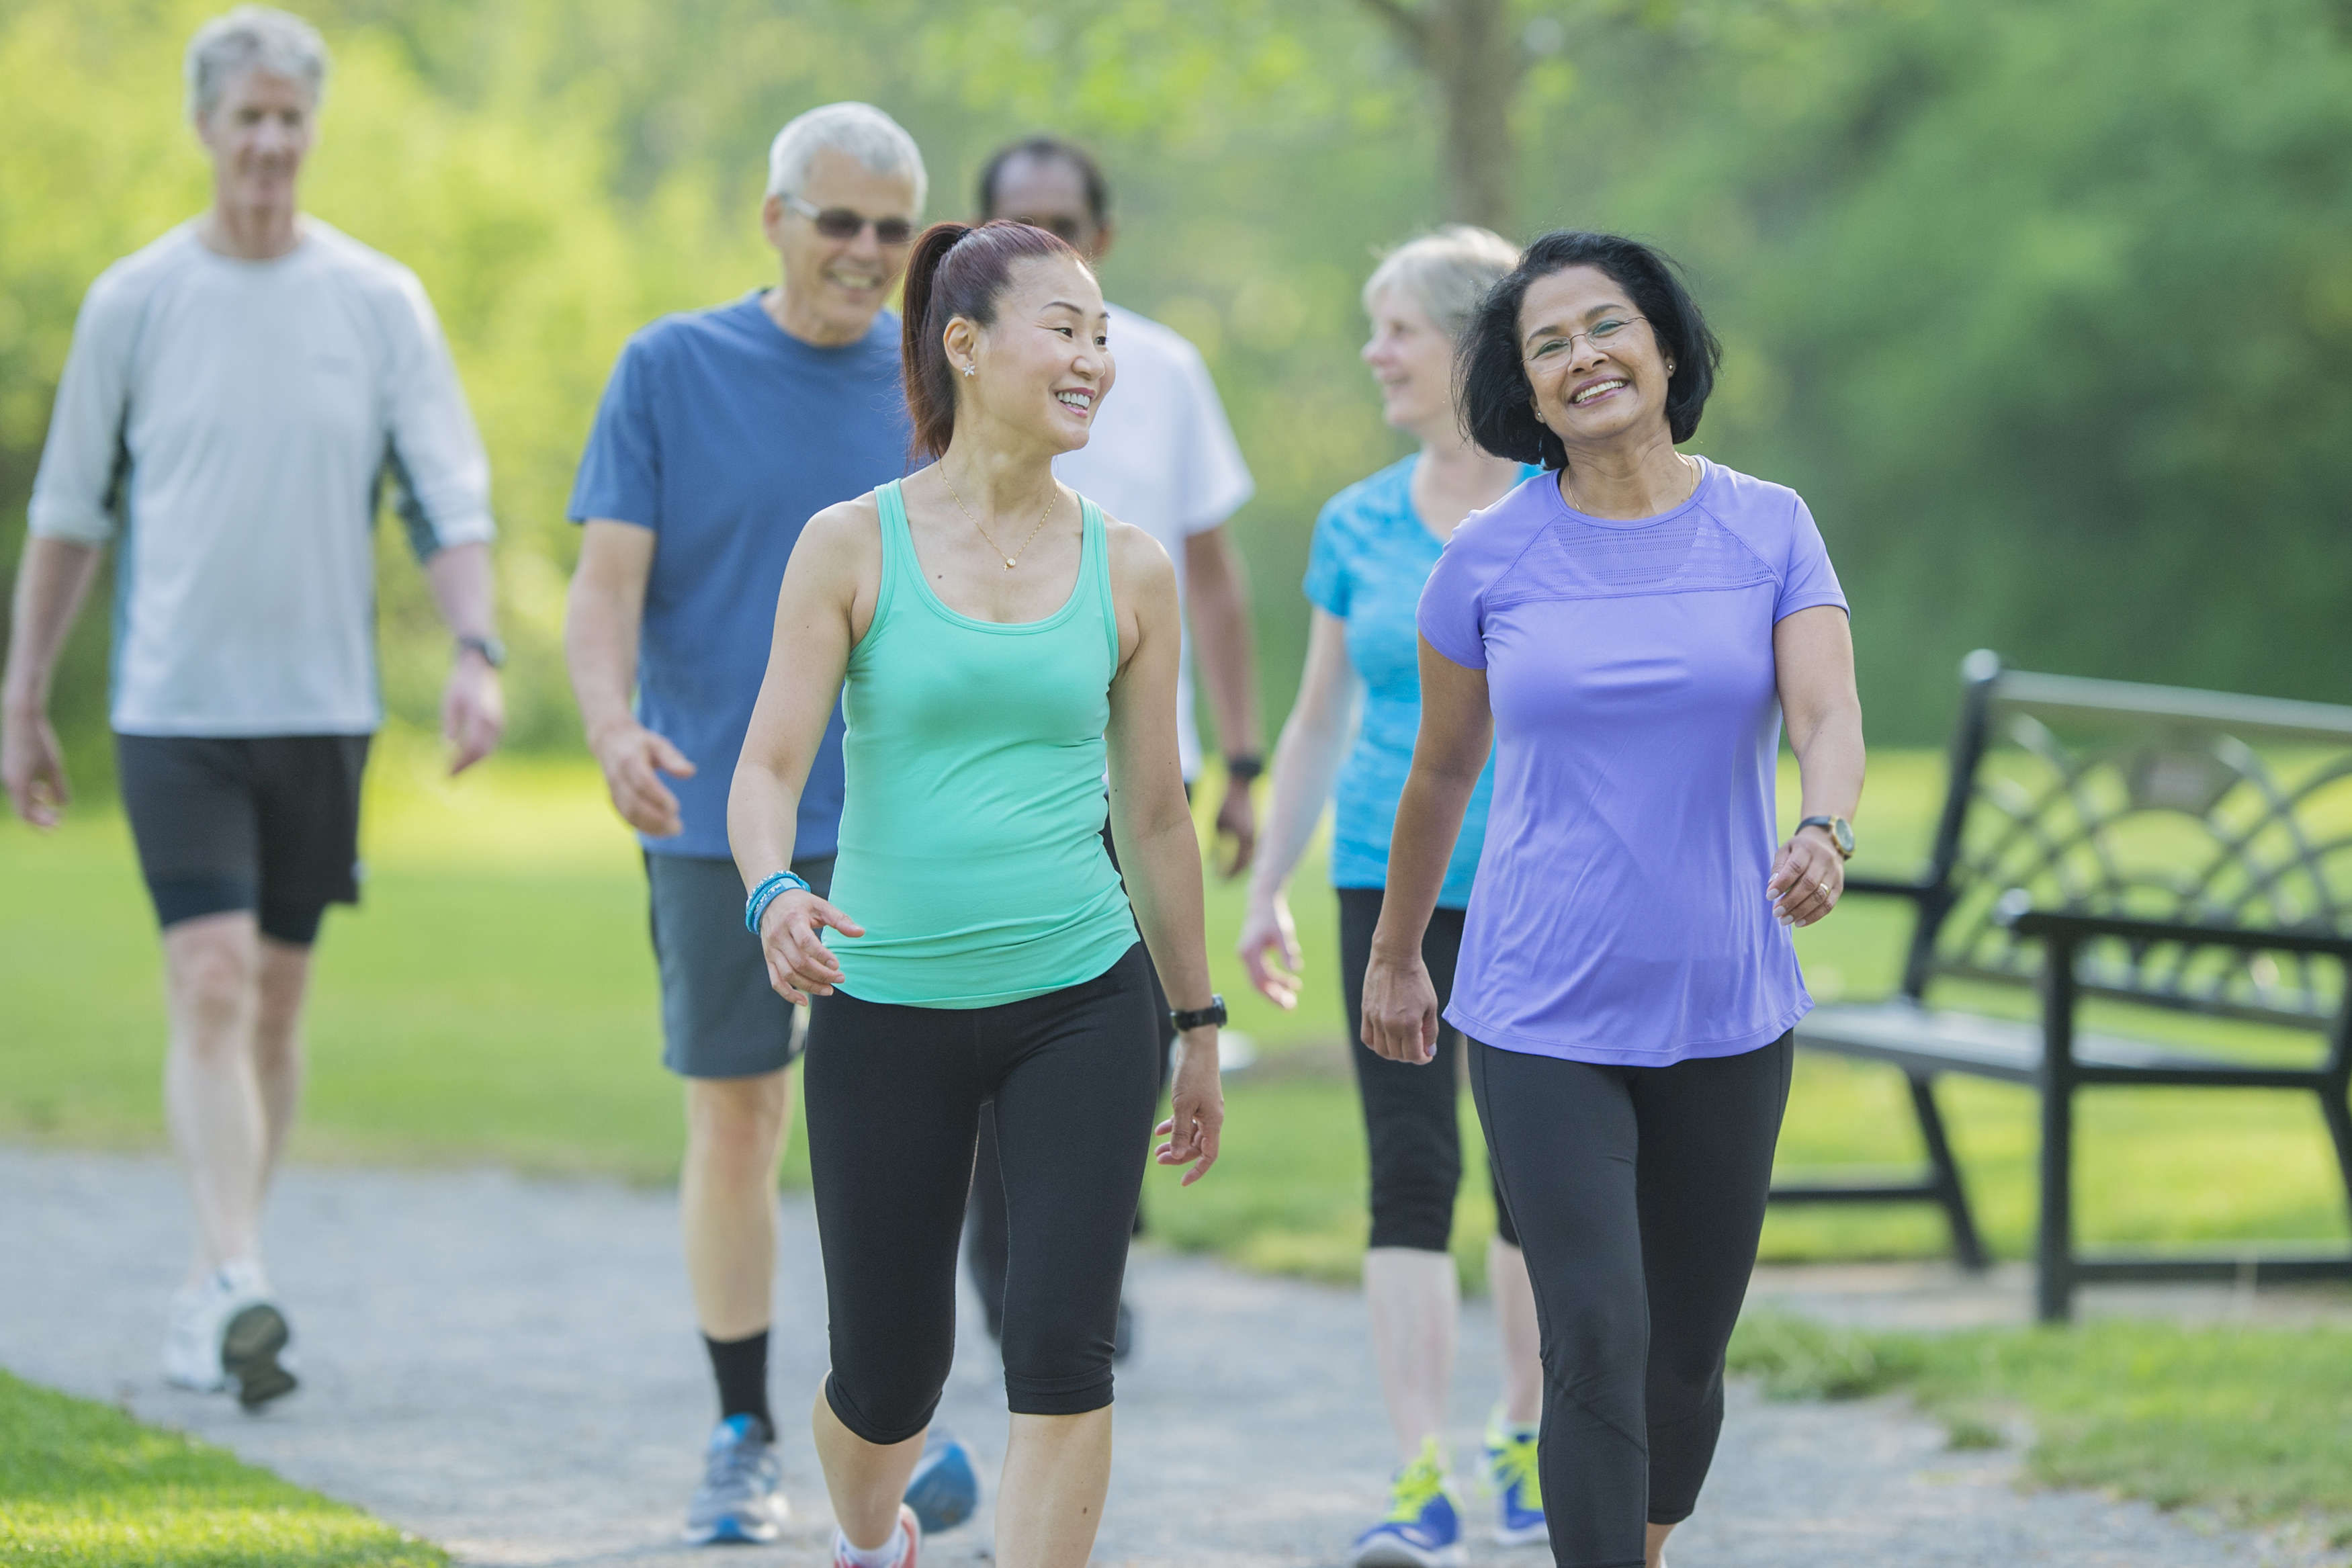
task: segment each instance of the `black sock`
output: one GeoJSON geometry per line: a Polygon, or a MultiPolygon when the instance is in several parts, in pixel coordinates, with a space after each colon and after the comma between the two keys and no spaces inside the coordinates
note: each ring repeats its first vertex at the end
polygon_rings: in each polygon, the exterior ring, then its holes
{"type": "Polygon", "coordinates": [[[726,1342],[703,1336],[719,1387],[722,1421],[742,1414],[756,1416],[765,1426],[772,1440],[775,1431],[768,1398],[768,1362],[769,1331],[764,1329],[749,1337],[726,1342]]]}

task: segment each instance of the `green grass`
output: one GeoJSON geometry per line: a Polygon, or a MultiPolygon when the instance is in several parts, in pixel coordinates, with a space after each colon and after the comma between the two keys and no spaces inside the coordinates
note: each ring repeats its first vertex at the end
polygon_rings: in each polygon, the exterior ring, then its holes
{"type": "Polygon", "coordinates": [[[444,1553],[352,1508],[328,1500],[184,1436],[143,1426],[118,1410],[38,1388],[0,1372],[0,1563],[53,1565],[58,1568],[129,1568],[144,1563],[183,1568],[298,1568],[310,1564],[372,1564],[395,1568],[446,1568],[444,1553]]]}
{"type": "MultiPolygon", "coordinates": [[[[366,903],[330,916],[310,1014],[312,1068],[295,1149],[299,1158],[501,1165],[659,1182],[673,1174],[682,1141],[677,1085],[660,1067],[656,993],[638,857],[585,762],[503,757],[456,784],[439,778],[431,745],[396,731],[385,736],[369,779],[366,903]]],[[[0,824],[0,1137],[145,1148],[162,1143],[158,1080],[163,1019],[152,923],[120,814],[96,805],[48,838],[0,824]]],[[[1226,1160],[1211,1181],[1183,1193],[1156,1171],[1146,1193],[1155,1234],[1174,1245],[1214,1249],[1250,1266],[1336,1279],[1353,1276],[1365,1233],[1363,1157],[1337,984],[1336,916],[1318,850],[1298,871],[1294,902],[1308,970],[1300,1008],[1286,1015],[1252,992],[1231,953],[1244,889],[1210,879],[1212,958],[1235,1021],[1265,1051],[1264,1070],[1233,1083],[1226,1160]]],[[[2323,1130],[2307,1095],[2142,1090],[2092,1093],[2081,1104],[2082,1233],[2096,1242],[2167,1245],[2342,1238],[2345,1220],[2323,1130]]],[[[1780,1152],[1785,1172],[1908,1164],[1919,1156],[1906,1098],[1895,1073],[1832,1058],[1802,1059],[1780,1152]]],[[[1952,1079],[1942,1091],[1983,1229],[1996,1252],[2021,1257],[2031,1245],[2036,1131],[2032,1097],[2004,1086],[1952,1079]]],[[[1912,1208],[1776,1210],[1768,1223],[1764,1252],[1775,1258],[1928,1257],[1946,1245],[1937,1216],[1912,1208]]],[[[1902,910],[1858,898],[1799,939],[1810,983],[1822,1000],[1881,994],[1890,984],[1906,932],[1902,910]]],[[[1896,752],[1876,756],[1863,828],[1865,865],[1907,869],[1924,846],[1942,789],[1940,758],[1896,752]]],[[[1473,1126],[1457,1250],[1474,1289],[1490,1221],[1473,1126]]],[[[1990,1004],[2023,1009],[2030,997],[1993,993],[1990,1004]]],[[[786,1181],[805,1179],[795,1139],[786,1181]]]]}
{"type": "Polygon", "coordinates": [[[1839,1330],[1774,1313],[1750,1313],[1733,1338],[1732,1369],[1759,1376],[1774,1396],[1848,1398],[1902,1389],[1943,1423],[1955,1449],[2001,1446],[2021,1415],[2030,1418],[2029,1475],[2045,1485],[2114,1489],[2168,1508],[2194,1502],[2215,1507],[2240,1524],[2309,1518],[2334,1547],[2352,1546],[2352,1328],[2200,1328],[2120,1320],[2100,1320],[2067,1329],[1986,1330],[1925,1335],[1839,1330]]]}

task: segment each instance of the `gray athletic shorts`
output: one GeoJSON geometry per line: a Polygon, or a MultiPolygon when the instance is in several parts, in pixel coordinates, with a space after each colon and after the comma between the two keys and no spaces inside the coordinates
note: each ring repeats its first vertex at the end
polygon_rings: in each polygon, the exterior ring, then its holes
{"type": "MultiPolygon", "coordinates": [[[[688,1079],[730,1079],[769,1074],[792,1065],[803,1047],[794,1028],[794,1010],[769,984],[760,943],[744,927],[745,889],[732,860],[647,853],[650,922],[660,980],[665,1066],[688,1079]]],[[[828,893],[835,858],[827,856],[794,861],[793,868],[821,895],[828,893]]]]}

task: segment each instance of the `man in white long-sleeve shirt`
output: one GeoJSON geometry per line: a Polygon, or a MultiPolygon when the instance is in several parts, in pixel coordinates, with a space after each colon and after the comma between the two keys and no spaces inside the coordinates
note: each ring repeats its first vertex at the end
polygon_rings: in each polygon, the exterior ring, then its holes
{"type": "Polygon", "coordinates": [[[0,778],[16,811],[37,828],[54,826],[68,798],[63,756],[46,710],[55,661],[108,543],[118,547],[112,721],[122,797],[163,934],[170,1020],[166,1111],[196,1210],[196,1260],[172,1307],[163,1361],[174,1383],[233,1392],[250,1408],[291,1390],[286,1317],[261,1272],[257,1233],[262,1200],[291,1121],[301,1079],[300,1017],[311,948],[327,905],[354,902],[360,780],[370,737],[383,719],[375,669],[373,530],[380,492],[387,479],[458,649],[442,708],[456,769],[487,755],[504,728],[490,563],[488,465],[434,310],[412,272],[299,211],[297,180],[312,142],[328,57],[316,32],[289,14],[246,5],[200,29],[187,51],[188,111],[215,168],[212,207],[101,274],[82,305],[33,493],[0,706],[0,778]]]}

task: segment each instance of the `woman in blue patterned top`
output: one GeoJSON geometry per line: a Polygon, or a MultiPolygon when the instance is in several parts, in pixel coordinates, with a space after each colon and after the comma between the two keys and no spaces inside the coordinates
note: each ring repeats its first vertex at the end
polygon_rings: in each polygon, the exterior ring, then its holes
{"type": "MultiPolygon", "coordinates": [[[[1449,1240],[1461,1169],[1454,1033],[1446,1033],[1427,1066],[1385,1060],[1361,1046],[1360,995],[1386,879],[1389,837],[1420,724],[1416,603],[1446,541],[1467,514],[1499,500],[1530,471],[1468,443],[1454,401],[1454,347],[1488,289],[1517,265],[1517,249],[1485,229],[1454,226],[1408,243],[1383,259],[1362,291],[1372,331],[1362,354],[1380,386],[1388,424],[1420,439],[1421,451],[1339,492],[1318,518],[1305,590],[1315,609],[1300,690],[1274,756],[1271,810],[1254,874],[1240,951],[1259,990],[1286,1008],[1296,1004],[1300,960],[1284,889],[1329,798],[1337,797],[1330,868],[1341,911],[1341,975],[1370,1152],[1372,1224],[1364,1272],[1377,1363],[1402,1457],[1387,1515],[1356,1541],[1354,1563],[1419,1565],[1461,1561],[1461,1522],[1442,1444],[1460,1309],[1449,1240]]],[[[1488,1275],[1505,1342],[1504,1395],[1486,1438],[1486,1459],[1503,1510],[1496,1538],[1513,1543],[1546,1538],[1534,1466],[1541,1388],[1533,1296],[1509,1218],[1496,1197],[1498,1234],[1488,1248],[1488,1275]]],[[[1442,992],[1449,986],[1483,836],[1491,763],[1461,833],[1423,954],[1442,992]]]]}

